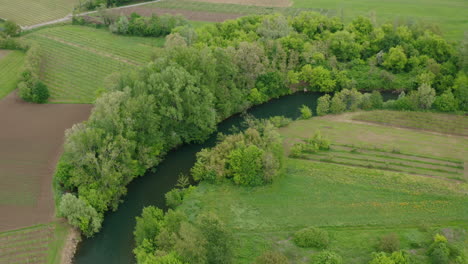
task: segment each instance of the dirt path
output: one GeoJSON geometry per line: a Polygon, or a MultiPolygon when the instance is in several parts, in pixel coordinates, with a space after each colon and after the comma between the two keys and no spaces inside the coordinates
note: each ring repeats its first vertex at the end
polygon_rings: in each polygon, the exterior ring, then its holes
{"type": "Polygon", "coordinates": [[[60,264],[72,264],[73,260],[73,257],[76,251],[78,243],[80,242],[81,238],[79,231],[74,228],[70,228],[70,230],[65,242],[63,249],[62,248],[61,259],[60,264]]]}
{"type": "Polygon", "coordinates": [[[17,93],[13,92],[0,101],[0,183],[0,231],[16,229],[36,224],[49,222],[55,218],[55,209],[52,190],[52,179],[56,164],[62,151],[65,130],[74,124],[88,119],[92,105],[78,104],[49,104],[39,105],[26,103],[17,97],[17,93]]]}
{"type": "MultiPolygon", "coordinates": [[[[50,21],[34,25],[28,26],[21,26],[22,30],[29,30],[49,25],[51,25],[66,22],[71,20],[72,18],[72,14],[69,14],[63,18],[50,21]]],[[[124,8],[134,7],[141,6],[153,3],[159,2],[162,0],[155,0],[153,1],[145,2],[141,3],[124,6],[108,9],[111,10],[118,10],[124,8]]],[[[80,16],[87,15],[95,13],[97,13],[97,11],[92,11],[88,12],[85,12],[77,15],[80,16]]]]}

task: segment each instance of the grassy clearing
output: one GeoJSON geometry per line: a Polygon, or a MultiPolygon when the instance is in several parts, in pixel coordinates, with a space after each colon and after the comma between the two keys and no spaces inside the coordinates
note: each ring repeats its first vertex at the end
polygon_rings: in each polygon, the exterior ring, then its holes
{"type": "Polygon", "coordinates": [[[442,133],[459,135],[468,136],[468,117],[446,114],[422,112],[409,112],[387,111],[373,111],[371,112],[363,112],[352,117],[353,120],[363,121],[395,126],[427,130],[442,133]]]}
{"type": "Polygon", "coordinates": [[[0,263],[37,263],[58,264],[61,260],[61,254],[60,254],[69,231],[69,227],[67,224],[60,222],[53,222],[55,223],[42,224],[26,228],[0,233],[0,263]]]}
{"type": "Polygon", "coordinates": [[[35,1],[27,0],[17,0],[13,1],[9,0],[0,0],[0,18],[9,19],[13,20],[23,26],[36,24],[53,20],[65,17],[67,14],[71,14],[75,5],[79,3],[79,0],[33,0],[35,1]]]}
{"type": "MultiPolygon", "coordinates": [[[[23,65],[24,59],[24,53],[17,51],[12,51],[0,58],[0,100],[7,95],[16,88],[17,81],[23,65]]],[[[0,50],[0,52],[6,52],[1,50],[0,50]]]]}
{"type": "Polygon", "coordinates": [[[450,241],[468,249],[467,223],[468,219],[468,184],[464,181],[446,180],[462,176],[468,143],[464,137],[436,135],[432,133],[371,125],[340,122],[334,116],[297,121],[280,130],[286,149],[302,139],[309,138],[318,129],[333,142],[331,151],[308,155],[303,159],[285,158],[285,166],[279,179],[270,185],[253,188],[245,188],[228,184],[211,184],[204,182],[186,198],[179,208],[193,218],[201,212],[214,212],[226,222],[236,238],[235,251],[236,263],[250,263],[266,250],[282,251],[294,263],[306,263],[317,250],[297,248],[292,241],[292,236],[295,231],[308,226],[318,226],[328,231],[331,238],[330,250],[335,251],[343,257],[343,263],[356,264],[367,263],[378,244],[380,237],[395,232],[400,240],[402,249],[408,250],[420,263],[430,263],[425,252],[435,233],[445,233],[450,241]],[[327,159],[331,154],[334,162],[317,162],[323,158],[327,159]],[[427,178],[417,173],[432,176],[427,178]],[[368,168],[370,163],[374,168],[368,168]]]}
{"type": "Polygon", "coordinates": [[[333,242],[330,248],[342,254],[345,263],[365,263],[373,250],[380,235],[395,232],[402,237],[410,236],[417,243],[427,243],[431,234],[418,231],[414,236],[410,234],[424,223],[431,223],[434,228],[438,225],[448,227],[468,219],[468,201],[466,197],[468,184],[457,184],[442,180],[391,172],[298,160],[287,159],[285,170],[281,179],[271,185],[257,188],[242,188],[231,185],[214,185],[203,183],[180,208],[192,216],[202,211],[214,211],[223,219],[234,232],[241,243],[236,248],[236,259],[241,263],[249,263],[266,249],[273,248],[284,252],[295,260],[310,256],[313,251],[296,248],[290,241],[293,232],[310,225],[324,227],[331,232],[333,242]]]}
{"type": "Polygon", "coordinates": [[[329,11],[319,6],[312,8],[271,7],[257,6],[244,5],[232,4],[218,4],[185,0],[172,0],[170,1],[163,1],[155,3],[148,5],[148,7],[156,7],[174,9],[183,10],[200,11],[243,14],[245,15],[254,14],[282,13],[286,15],[293,15],[298,13],[304,10],[308,10],[320,12],[326,14],[336,14],[332,11],[329,11]]]}
{"type": "Polygon", "coordinates": [[[448,39],[457,40],[463,39],[463,35],[468,29],[468,21],[465,16],[468,11],[468,2],[464,0],[426,0],[404,1],[387,1],[365,0],[354,0],[350,1],[342,0],[293,0],[293,7],[300,8],[323,8],[337,10],[338,13],[343,13],[343,18],[348,21],[359,15],[363,15],[368,16],[371,12],[375,12],[378,23],[388,22],[392,22],[396,19],[400,19],[421,20],[440,25],[440,27],[448,39]]]}
{"type": "Polygon", "coordinates": [[[43,74],[42,78],[49,87],[51,94],[51,101],[61,103],[92,103],[96,96],[96,90],[103,88],[105,77],[114,72],[131,69],[149,62],[155,48],[163,45],[165,39],[159,38],[147,38],[118,36],[102,29],[68,25],[70,26],[54,27],[40,30],[26,36],[26,38],[38,42],[45,52],[45,64],[42,70],[43,74]]]}

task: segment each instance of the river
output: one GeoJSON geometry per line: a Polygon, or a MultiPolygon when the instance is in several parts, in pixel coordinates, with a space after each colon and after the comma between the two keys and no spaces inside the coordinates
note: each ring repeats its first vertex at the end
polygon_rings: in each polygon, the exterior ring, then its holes
{"type": "MultiPolygon", "coordinates": [[[[150,170],[143,176],[136,179],[128,185],[128,192],[117,211],[106,214],[102,230],[92,238],[84,239],[80,244],[74,259],[74,264],[125,264],[136,263],[132,251],[134,247],[133,231],[135,224],[135,217],[141,214],[143,207],[151,205],[166,209],[164,195],[175,186],[178,177],[181,173],[188,174],[195,161],[195,155],[203,148],[212,147],[216,142],[216,136],[218,132],[227,134],[233,126],[239,126],[243,120],[242,115],[235,115],[219,123],[217,132],[202,144],[192,144],[184,145],[168,153],[164,160],[154,170],[150,170]]],[[[312,109],[316,109],[316,103],[319,93],[296,93],[253,107],[247,112],[257,118],[267,118],[280,115],[295,119],[300,116],[299,106],[306,105],[312,109]]]]}

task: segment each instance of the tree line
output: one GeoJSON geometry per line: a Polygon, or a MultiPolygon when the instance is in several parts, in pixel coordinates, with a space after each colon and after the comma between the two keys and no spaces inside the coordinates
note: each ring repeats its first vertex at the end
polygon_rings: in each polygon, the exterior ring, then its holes
{"type": "MultiPolygon", "coordinates": [[[[116,210],[126,191],[126,185],[136,177],[143,175],[146,170],[157,165],[169,150],[181,144],[204,141],[215,129],[218,122],[253,105],[300,90],[327,92],[388,90],[397,92],[406,91],[410,94],[423,84],[434,89],[437,97],[450,92],[457,101],[456,108],[465,111],[468,88],[466,84],[466,62],[458,50],[430,28],[420,24],[375,26],[370,19],[359,17],[346,25],[337,18],[329,18],[313,12],[304,12],[297,16],[287,18],[280,15],[249,16],[195,29],[188,26],[175,27],[166,39],[166,47],[156,52],[154,60],[137,71],[117,74],[109,77],[108,91],[98,98],[89,120],[67,131],[63,154],[56,171],[55,184],[58,194],[68,193],[77,199],[71,198],[84,209],[73,225],[80,227],[86,235],[91,235],[99,230],[98,226],[107,210],[116,210]]],[[[74,218],[62,212],[66,218],[74,218]]]]}

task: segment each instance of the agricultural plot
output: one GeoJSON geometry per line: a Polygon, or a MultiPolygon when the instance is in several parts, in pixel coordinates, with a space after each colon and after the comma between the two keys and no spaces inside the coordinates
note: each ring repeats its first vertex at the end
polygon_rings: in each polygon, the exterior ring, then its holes
{"type": "Polygon", "coordinates": [[[79,0],[33,0],[35,1],[27,0],[0,0],[0,18],[13,20],[20,25],[25,26],[37,24],[65,17],[66,15],[71,14],[75,5],[79,3],[79,0]]]}
{"type": "Polygon", "coordinates": [[[16,88],[17,81],[23,65],[24,59],[24,53],[17,51],[12,51],[0,50],[0,100],[3,98],[16,88]]]}
{"type": "Polygon", "coordinates": [[[105,79],[110,73],[133,69],[150,61],[155,47],[161,47],[165,41],[161,38],[151,38],[129,37],[115,35],[105,30],[76,26],[65,26],[44,29],[25,36],[27,39],[39,42],[45,53],[45,59],[41,77],[50,89],[52,102],[63,103],[92,103],[95,99],[97,90],[103,88],[105,79]]]}
{"type": "Polygon", "coordinates": [[[406,2],[397,1],[351,0],[353,1],[341,0],[293,0],[293,7],[300,8],[322,8],[334,10],[343,17],[344,21],[349,21],[359,15],[369,16],[373,12],[378,23],[392,22],[396,20],[404,20],[412,22],[421,21],[439,25],[447,38],[454,40],[463,40],[464,34],[468,28],[468,21],[465,16],[468,11],[468,1],[462,0],[425,0],[405,1],[406,2]]]}
{"type": "Polygon", "coordinates": [[[68,229],[67,225],[57,222],[58,223],[42,224],[17,230],[0,233],[0,263],[7,264],[44,264],[42,263],[53,264],[60,263],[60,251],[63,245],[68,229]]]}
{"type": "Polygon", "coordinates": [[[455,115],[434,113],[420,112],[410,112],[388,111],[374,111],[370,112],[364,112],[353,116],[352,120],[364,121],[387,125],[409,128],[427,130],[442,133],[468,136],[468,118],[464,116],[459,116],[455,115]]]}
{"type": "Polygon", "coordinates": [[[56,105],[52,104],[38,105],[26,103],[17,97],[15,93],[11,93],[0,101],[0,180],[1,184],[0,189],[0,232],[3,231],[51,221],[54,217],[54,205],[51,187],[52,183],[52,177],[57,161],[62,150],[64,131],[76,123],[86,120],[89,116],[91,105],[56,105]]]}
{"type": "Polygon", "coordinates": [[[190,218],[204,212],[214,212],[225,222],[239,243],[234,245],[235,263],[252,263],[256,257],[269,250],[281,252],[294,263],[309,263],[311,257],[318,250],[299,248],[293,243],[292,234],[305,227],[316,226],[328,231],[331,242],[327,249],[336,252],[343,257],[343,263],[356,264],[368,263],[382,236],[395,233],[400,241],[400,248],[409,252],[418,263],[428,263],[427,247],[435,233],[445,234],[452,243],[466,248],[468,212],[468,179],[463,176],[464,170],[463,165],[466,161],[468,140],[461,136],[448,136],[415,130],[368,124],[344,122],[333,116],[293,122],[280,130],[286,149],[296,143],[313,135],[318,129],[333,142],[332,149],[314,154],[308,154],[303,158],[285,158],[284,168],[279,178],[270,185],[252,188],[235,186],[229,183],[213,184],[204,181],[187,197],[178,209],[184,211],[190,218]]]}

